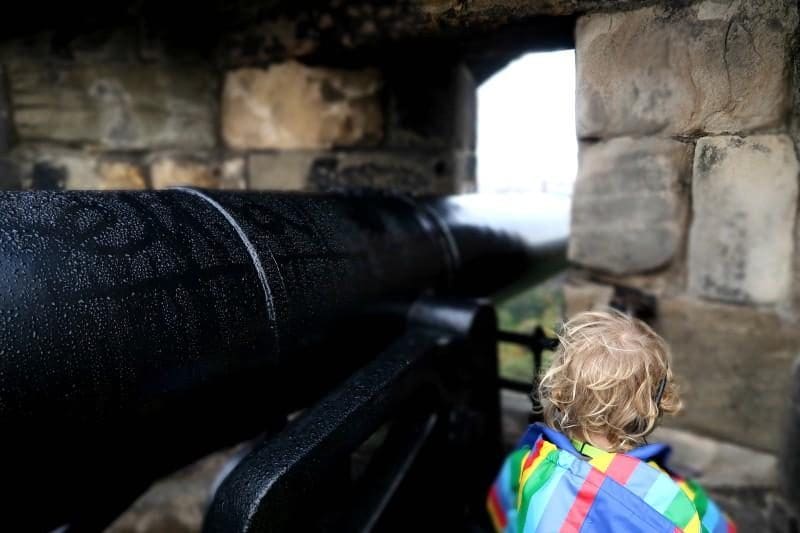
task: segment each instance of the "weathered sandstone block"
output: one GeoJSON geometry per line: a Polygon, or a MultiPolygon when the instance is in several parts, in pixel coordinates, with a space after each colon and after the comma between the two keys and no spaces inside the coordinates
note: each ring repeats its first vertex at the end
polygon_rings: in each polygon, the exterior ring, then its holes
{"type": "Polygon", "coordinates": [[[111,149],[145,149],[179,147],[195,148],[212,147],[215,141],[216,97],[215,84],[211,69],[148,65],[86,64],[59,66],[30,61],[14,63],[8,72],[16,131],[21,141],[79,143],[111,149]]]}
{"type": "Polygon", "coordinates": [[[158,189],[181,186],[215,189],[246,189],[246,184],[244,174],[244,161],[240,158],[233,158],[222,161],[218,161],[213,157],[201,154],[188,155],[174,154],[160,154],[151,158],[149,167],[152,187],[158,189]]]}
{"type": "Polygon", "coordinates": [[[756,0],[736,0],[730,3],[708,0],[685,7],[676,7],[665,4],[627,12],[591,14],[580,18],[576,30],[577,84],[577,118],[579,136],[585,138],[627,135],[741,132],[778,124],[783,120],[791,102],[790,75],[790,44],[798,19],[796,4],[787,0],[764,2],[756,0]]]}
{"type": "Polygon", "coordinates": [[[345,187],[361,187],[390,189],[419,194],[450,194],[473,191],[475,185],[474,156],[471,152],[451,151],[437,152],[364,150],[343,152],[325,151],[293,151],[253,154],[248,157],[248,171],[250,187],[257,189],[298,190],[328,190],[345,187]]]}
{"type": "Polygon", "coordinates": [[[50,190],[55,189],[133,190],[147,188],[143,168],[132,159],[112,156],[103,156],[97,153],[46,146],[17,148],[11,155],[15,169],[20,176],[22,185],[26,188],[50,190]]]}
{"type": "Polygon", "coordinates": [[[670,261],[682,242],[684,213],[686,209],[685,185],[691,164],[691,146],[673,140],[650,138],[637,139],[619,138],[582,147],[579,170],[574,192],[569,249],[569,259],[578,264],[618,274],[627,274],[651,270],[664,266],[670,261]]]}
{"type": "Polygon", "coordinates": [[[726,136],[702,138],[697,142],[694,161],[693,196],[693,219],[689,243],[688,286],[692,293],[710,298],[734,302],[774,303],[789,297],[793,250],[793,233],[797,204],[799,165],[792,141],[787,135],[763,135],[748,137],[726,136]]]}
{"type": "Polygon", "coordinates": [[[789,398],[791,365],[800,344],[800,337],[794,327],[785,323],[775,314],[747,307],[704,302],[684,297],[673,299],[662,299],[659,304],[659,318],[655,326],[671,346],[674,368],[686,408],[673,423],[719,438],[749,446],[775,451],[781,439],[780,431],[784,413],[789,398]]]}
{"type": "Polygon", "coordinates": [[[228,73],[225,81],[222,109],[222,126],[224,139],[229,146],[236,149],[306,149],[373,144],[382,137],[382,114],[378,97],[381,81],[378,72],[371,70],[352,71],[336,69],[307,67],[295,62],[287,62],[264,69],[239,69],[228,73]]]}

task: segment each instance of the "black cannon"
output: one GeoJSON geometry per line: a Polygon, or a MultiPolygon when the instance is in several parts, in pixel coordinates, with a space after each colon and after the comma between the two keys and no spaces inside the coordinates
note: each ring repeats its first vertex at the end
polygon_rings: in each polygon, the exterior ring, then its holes
{"type": "Polygon", "coordinates": [[[483,297],[554,272],[563,267],[566,227],[546,214],[554,207],[517,199],[476,196],[424,199],[372,192],[344,192],[339,194],[241,193],[178,189],[161,192],[0,192],[0,455],[3,467],[2,530],[101,530],[154,479],[218,448],[263,435],[217,490],[206,519],[207,531],[360,530],[409,528],[425,515],[426,525],[453,528],[481,522],[482,496],[500,454],[495,343],[497,335],[493,309],[483,297]],[[368,448],[368,461],[353,462],[353,454],[368,448]]]}

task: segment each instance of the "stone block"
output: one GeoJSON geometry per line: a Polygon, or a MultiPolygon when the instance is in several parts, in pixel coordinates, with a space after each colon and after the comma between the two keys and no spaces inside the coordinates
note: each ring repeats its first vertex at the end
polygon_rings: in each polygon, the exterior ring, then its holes
{"type": "Polygon", "coordinates": [[[14,151],[11,156],[19,172],[22,187],[38,190],[74,189],[83,190],[113,190],[126,189],[133,190],[147,188],[143,170],[136,162],[126,158],[110,156],[103,156],[90,152],[52,147],[24,147],[14,151]]]}
{"type": "Polygon", "coordinates": [[[209,154],[174,154],[168,153],[155,155],[150,158],[149,169],[151,182],[154,189],[162,189],[181,186],[215,189],[243,190],[247,188],[245,173],[245,160],[241,157],[224,158],[220,160],[209,154]]]}
{"type": "Polygon", "coordinates": [[[591,138],[627,135],[686,135],[701,132],[740,132],[782,124],[791,103],[790,72],[792,39],[798,20],[796,3],[785,0],[766,2],[755,0],[736,0],[729,2],[707,1],[677,5],[664,4],[621,13],[596,13],[579,18],[576,31],[577,83],[576,117],[579,137],[591,138]]]}
{"type": "Polygon", "coordinates": [[[97,170],[101,180],[101,183],[98,188],[109,190],[124,190],[143,189],[147,188],[143,170],[141,166],[133,162],[124,160],[104,159],[99,162],[97,170]]]}
{"type": "Polygon", "coordinates": [[[654,327],[671,345],[674,367],[685,406],[685,410],[669,423],[707,435],[744,445],[774,452],[781,441],[781,429],[789,393],[791,366],[800,344],[800,336],[794,326],[785,322],[776,314],[747,307],[718,304],[682,297],[662,299],[659,304],[659,315],[654,327]]]}
{"type": "Polygon", "coordinates": [[[568,254],[571,262],[616,274],[628,274],[653,270],[668,264],[681,245],[687,201],[685,187],[691,164],[691,146],[677,141],[653,138],[617,138],[609,141],[583,146],[581,150],[579,170],[574,190],[570,238],[568,254]]]}
{"type": "Polygon", "coordinates": [[[218,180],[212,166],[204,160],[174,156],[157,155],[151,158],[149,169],[151,184],[154,189],[162,189],[182,186],[204,188],[217,188],[218,180]]]}
{"type": "Polygon", "coordinates": [[[379,72],[372,70],[350,70],[308,67],[296,62],[285,62],[263,69],[246,68],[228,72],[225,79],[222,108],[222,133],[228,146],[235,149],[311,149],[374,144],[382,137],[383,125],[379,95],[381,84],[379,72]]]}
{"type": "Polygon", "coordinates": [[[231,157],[225,159],[221,162],[219,174],[220,174],[220,188],[231,190],[244,190],[248,188],[246,176],[246,159],[243,157],[231,157]]]}
{"type": "Polygon", "coordinates": [[[9,69],[8,73],[15,127],[21,141],[83,144],[110,149],[146,149],[180,147],[195,148],[211,147],[215,144],[216,100],[216,85],[212,68],[155,65],[87,64],[60,65],[30,61],[24,62],[17,61],[9,69]]]}
{"type": "Polygon", "coordinates": [[[768,489],[776,487],[776,455],[699,435],[695,433],[670,427],[658,427],[652,435],[652,441],[667,443],[674,449],[670,459],[670,465],[681,471],[693,473],[693,477],[707,489],[768,489]]]}
{"type": "MultiPolygon", "coordinates": [[[[794,533],[800,529],[800,501],[791,501],[783,495],[779,493],[770,495],[766,500],[766,505],[763,506],[767,519],[767,525],[760,530],[769,531],[772,533],[794,533]]],[[[745,531],[737,522],[740,531],[745,531]]]]}
{"type": "Polygon", "coordinates": [[[581,312],[604,309],[607,308],[613,297],[615,289],[611,286],[588,282],[580,282],[569,282],[564,284],[563,289],[565,305],[565,312],[568,319],[581,312]]]}
{"type": "Polygon", "coordinates": [[[250,187],[256,189],[291,190],[328,190],[346,187],[361,187],[389,189],[418,194],[452,194],[474,190],[474,157],[472,152],[437,152],[368,150],[343,152],[327,151],[293,151],[253,154],[248,157],[248,173],[250,187]]]}
{"type": "Polygon", "coordinates": [[[463,63],[451,68],[443,68],[440,61],[416,61],[392,67],[384,71],[386,83],[387,101],[385,116],[385,137],[383,145],[394,147],[434,149],[451,149],[474,150],[476,145],[477,105],[476,81],[469,69],[463,63]],[[426,83],[420,83],[420,79],[424,79],[426,83]]]}
{"type": "Polygon", "coordinates": [[[249,444],[241,444],[236,447],[211,454],[153,484],[124,512],[103,531],[110,533],[199,533],[202,529],[203,519],[209,500],[222,476],[232,467],[231,461],[240,460],[243,451],[249,449],[249,444]]]}
{"type": "Polygon", "coordinates": [[[782,494],[793,508],[794,512],[800,516],[800,456],[797,452],[796,446],[800,438],[800,356],[794,362],[791,374],[790,394],[787,400],[787,408],[786,417],[783,427],[780,450],[781,469],[779,473],[779,480],[782,494]]]}
{"type": "Polygon", "coordinates": [[[223,34],[219,48],[221,60],[227,64],[247,65],[266,64],[291,57],[341,57],[355,50],[389,50],[403,54],[403,60],[388,61],[384,64],[406,62],[412,65],[438,55],[432,45],[439,42],[458,43],[465,37],[487,37],[492,41],[501,39],[497,54],[491,52],[493,46],[481,46],[484,40],[479,40],[469,47],[482,52],[476,55],[475,65],[484,77],[507,60],[506,52],[521,53],[532,48],[558,48],[572,46],[574,25],[572,15],[599,10],[606,12],[637,7],[653,0],[471,0],[467,3],[453,0],[415,0],[406,2],[370,1],[329,1],[314,9],[280,10],[263,18],[257,16],[258,3],[246,2],[230,8],[223,2],[227,12],[239,15],[234,22],[218,26],[236,28],[223,34]],[[250,6],[251,12],[242,14],[241,6],[250,6]]]}
{"type": "Polygon", "coordinates": [[[17,164],[9,158],[0,158],[0,190],[18,190],[23,188],[23,182],[21,172],[17,164]]]}
{"type": "Polygon", "coordinates": [[[787,135],[763,135],[747,137],[727,136],[701,138],[697,143],[694,160],[693,199],[693,220],[689,238],[688,283],[690,292],[709,298],[742,303],[775,303],[789,298],[792,274],[793,234],[797,205],[799,165],[792,140],[787,135]]]}
{"type": "Polygon", "coordinates": [[[0,65],[0,153],[6,153],[11,148],[13,132],[11,101],[10,103],[6,79],[6,69],[0,65]]]}
{"type": "Polygon", "coordinates": [[[279,152],[251,154],[247,158],[247,172],[250,188],[260,190],[307,190],[313,188],[309,181],[311,169],[320,153],[311,151],[287,151],[279,152]]]}

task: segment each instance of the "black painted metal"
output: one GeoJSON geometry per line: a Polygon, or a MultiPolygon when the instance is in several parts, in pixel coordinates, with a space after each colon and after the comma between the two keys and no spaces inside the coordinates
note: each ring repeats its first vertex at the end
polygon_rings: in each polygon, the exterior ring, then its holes
{"type": "Polygon", "coordinates": [[[543,367],[542,358],[544,350],[555,350],[560,342],[557,338],[548,337],[542,328],[537,325],[532,334],[528,334],[506,331],[498,331],[498,341],[523,346],[530,350],[533,360],[533,383],[501,378],[500,383],[501,388],[524,393],[530,395],[533,403],[533,413],[537,412],[540,404],[538,394],[538,381],[540,372],[543,367]]]}
{"type": "MultiPolygon", "coordinates": [[[[189,189],[158,192],[0,192],[0,423],[4,429],[0,452],[4,462],[3,519],[23,521],[33,529],[55,526],[66,520],[90,530],[108,520],[155,476],[205,453],[265,429],[280,427],[289,411],[310,404],[325,390],[371,358],[396,335],[399,324],[385,317],[389,302],[401,306],[426,292],[480,296],[508,286],[533,269],[539,277],[563,267],[566,227],[533,233],[489,214],[506,207],[492,199],[462,198],[420,200],[384,195],[203,192],[189,189]],[[43,479],[53,497],[45,505],[30,496],[41,490],[43,479]]],[[[528,219],[537,218],[536,206],[531,204],[528,219]]]]}
{"type": "Polygon", "coordinates": [[[266,441],[242,460],[221,485],[205,520],[205,532],[324,531],[404,531],[423,520],[427,529],[463,530],[483,513],[483,497],[501,454],[496,382],[495,319],[492,308],[485,302],[441,300],[422,300],[410,308],[408,330],[389,348],[330,395],[304,413],[275,438],[266,441]],[[351,456],[368,437],[388,422],[394,423],[363,476],[354,480],[346,467],[351,456]],[[395,503],[405,498],[414,500],[411,506],[395,503]]]}
{"type": "Polygon", "coordinates": [[[551,196],[518,194],[475,194],[431,199],[421,204],[421,208],[430,213],[445,226],[459,254],[458,275],[455,284],[456,292],[464,296],[487,295],[500,291],[511,294],[516,292],[520,286],[527,286],[547,278],[565,267],[565,248],[568,231],[569,202],[565,199],[551,196]]]}

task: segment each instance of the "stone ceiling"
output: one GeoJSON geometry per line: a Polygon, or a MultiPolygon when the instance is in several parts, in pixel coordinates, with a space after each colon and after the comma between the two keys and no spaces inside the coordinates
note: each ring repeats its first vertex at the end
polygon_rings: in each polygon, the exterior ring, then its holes
{"type": "Polygon", "coordinates": [[[198,52],[207,57],[209,53],[225,66],[264,64],[289,58],[323,62],[366,62],[377,53],[405,53],[409,47],[431,50],[434,43],[437,53],[486,51],[486,39],[500,43],[500,48],[514,46],[530,49],[532,43],[538,47],[554,49],[574,46],[571,29],[573,16],[583,12],[633,8],[653,2],[645,0],[422,0],[359,1],[331,0],[212,0],[193,4],[156,2],[152,0],[123,0],[114,3],[89,0],[77,9],[74,4],[50,1],[16,5],[14,17],[4,17],[0,23],[5,39],[24,37],[45,33],[51,35],[55,47],[67,47],[74,40],[101,39],[110,28],[132,27],[143,34],[142,38],[166,43],[168,47],[198,52]],[[509,31],[497,32],[498,27],[509,31]]]}

